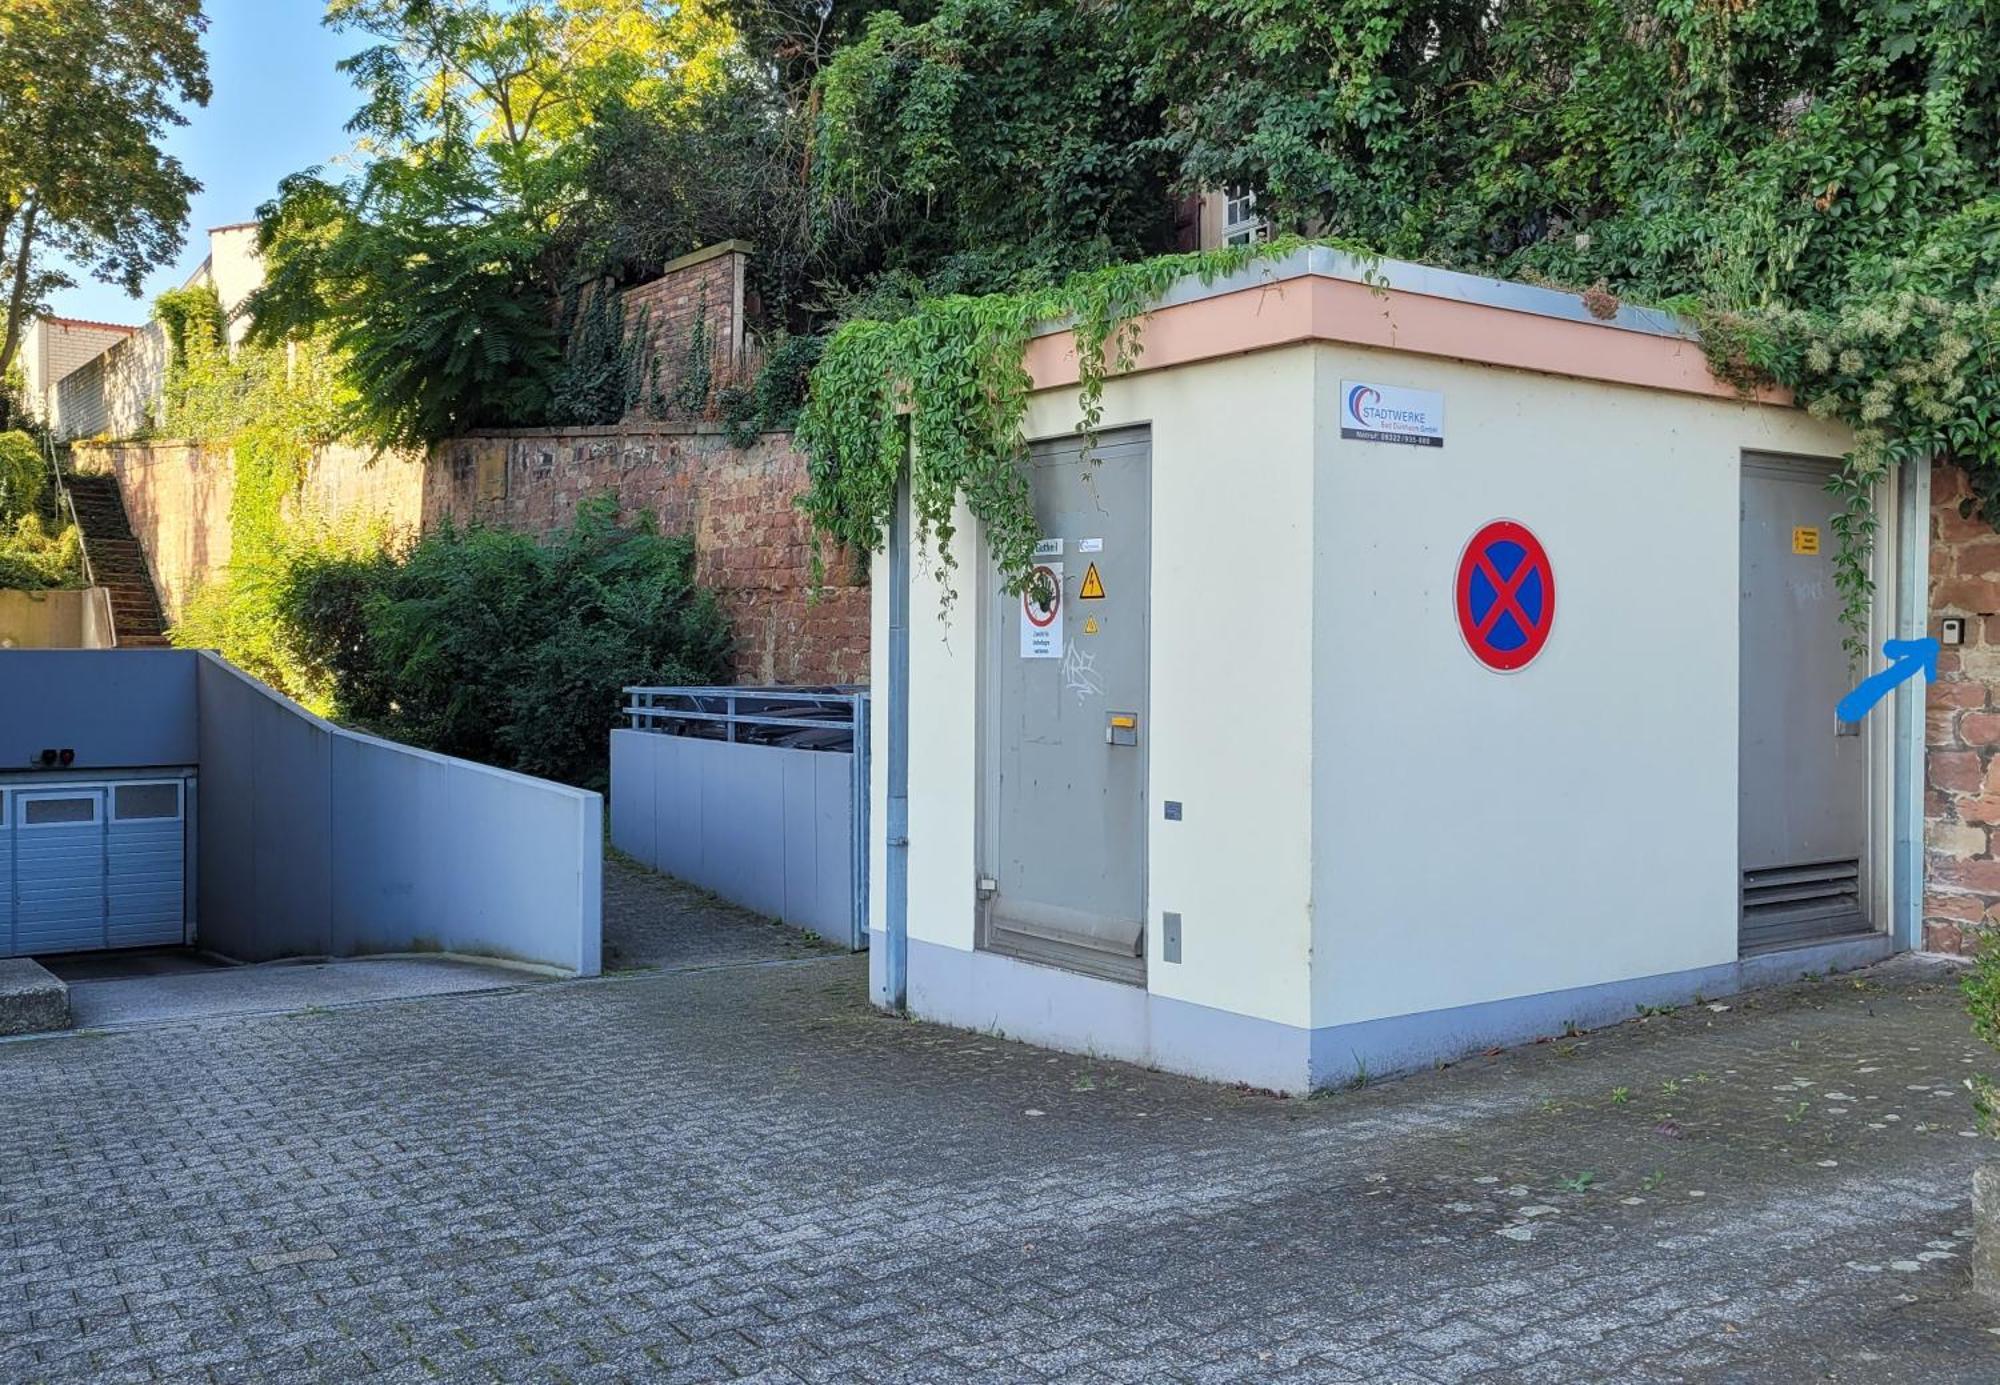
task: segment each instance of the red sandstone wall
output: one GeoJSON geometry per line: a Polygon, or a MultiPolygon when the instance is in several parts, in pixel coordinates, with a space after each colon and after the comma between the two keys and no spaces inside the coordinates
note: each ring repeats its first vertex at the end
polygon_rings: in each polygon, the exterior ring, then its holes
{"type": "Polygon", "coordinates": [[[664,533],[691,533],[696,540],[698,581],[716,591],[735,628],[738,681],[795,684],[867,682],[870,597],[851,560],[828,562],[828,586],[815,601],[809,591],[809,528],[792,502],[805,484],[805,463],[784,434],[767,435],[747,450],[733,447],[711,426],[654,424],[609,430],[547,430],[462,439],[437,446],[426,478],[423,511],[426,528],[449,516],[460,523],[474,520],[543,536],[570,523],[581,500],[597,494],[615,495],[623,513],[653,513],[664,533]]]}
{"type": "Polygon", "coordinates": [[[1927,703],[1926,887],[1924,903],[1924,946],[1931,951],[1969,952],[1976,930],[2000,923],[2000,859],[1996,859],[1996,827],[2000,827],[2000,623],[2000,535],[1985,518],[1961,516],[1959,506],[1969,493],[1962,472],[1942,463],[1933,469],[1930,605],[1932,620],[1949,615],[1967,616],[1965,644],[1941,651],[1938,680],[1929,685],[1927,703]]]}
{"type": "MultiPolygon", "coordinates": [[[[516,432],[441,443],[428,459],[341,447],[324,449],[309,470],[301,498],[330,520],[385,519],[394,530],[410,532],[448,517],[517,529],[541,537],[568,524],[585,496],[612,493],[625,513],[650,512],[663,532],[692,534],[696,542],[698,581],[714,589],[733,622],[738,681],[804,684],[868,681],[869,595],[853,560],[829,563],[829,584],[816,601],[809,592],[809,531],[793,501],[806,482],[805,463],[785,435],[767,435],[747,450],[731,447],[712,424],[632,422],[620,427],[516,432]]],[[[182,442],[77,447],[76,466],[115,472],[170,622],[179,619],[194,591],[228,565],[233,471],[229,455],[182,442]]],[[[713,392],[745,368],[743,309],[747,245],[729,241],[675,261],[659,279],[624,293],[625,312],[646,311],[651,347],[661,361],[660,389],[671,395],[684,368],[697,317],[705,323],[713,392]]]]}

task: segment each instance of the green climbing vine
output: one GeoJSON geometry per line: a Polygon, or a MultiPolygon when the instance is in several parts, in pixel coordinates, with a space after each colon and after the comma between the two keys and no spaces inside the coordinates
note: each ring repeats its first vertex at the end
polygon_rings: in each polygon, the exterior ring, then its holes
{"type": "MultiPolygon", "coordinates": [[[[810,468],[801,504],[820,540],[862,553],[881,548],[906,459],[916,542],[949,571],[958,501],[978,520],[1008,591],[1019,591],[1030,580],[1038,532],[1025,473],[1022,427],[1030,384],[1022,358],[1037,324],[1066,321],[1077,332],[1080,431],[1089,437],[1101,423],[1104,382],[1138,363],[1141,318],[1175,281],[1190,276],[1208,281],[1259,260],[1282,256],[1309,242],[1284,238],[1256,246],[1156,258],[1075,275],[1053,288],[1018,293],[935,298],[896,319],[850,319],[830,336],[812,373],[795,435],[810,468]]],[[[1965,509],[2000,517],[2000,209],[1967,219],[1959,238],[1935,238],[1924,254],[1884,265],[1835,311],[1720,312],[1690,300],[1671,304],[1696,323],[1715,374],[1747,391],[1774,384],[1788,388],[1812,414],[1845,424],[1855,439],[1833,481],[1835,569],[1850,657],[1863,660],[1874,589],[1870,563],[1879,523],[1872,502],[1881,480],[1902,463],[1946,456],[1966,467],[1975,493],[1965,509]]],[[[1372,267],[1374,256],[1342,244],[1372,267]]]]}
{"type": "Polygon", "coordinates": [[[1871,559],[1878,522],[1871,503],[1882,480],[1901,465],[1947,459],[1964,468],[1973,489],[1962,510],[2000,524],[2000,202],[1984,202],[1937,225],[1914,253],[1867,264],[1835,307],[1821,310],[1780,309],[1748,314],[1696,313],[1716,373],[1745,387],[1771,382],[1787,387],[1812,414],[1845,424],[1855,440],[1830,488],[1837,497],[1835,576],[1843,602],[1849,655],[1862,661],[1873,594],[1871,559]]]}
{"type": "Polygon", "coordinates": [[[1309,242],[1287,238],[1221,251],[1168,255],[1077,274],[1050,288],[1017,293],[935,297],[895,320],[851,318],[832,334],[811,374],[795,437],[808,459],[808,487],[799,502],[815,531],[814,580],[824,572],[819,539],[862,554],[882,547],[906,457],[916,543],[934,553],[941,570],[953,568],[954,513],[960,498],[978,521],[1009,592],[1020,592],[1031,579],[1038,530],[1025,471],[1022,429],[1030,383],[1022,358],[1037,324],[1065,322],[1075,331],[1079,372],[1079,432],[1091,437],[1101,422],[1104,382],[1135,367],[1141,351],[1140,320],[1174,282],[1192,276],[1207,282],[1261,260],[1283,257],[1309,242]]]}
{"type": "Polygon", "coordinates": [[[232,349],[224,338],[219,310],[212,315],[184,289],[182,301],[162,304],[159,313],[175,346],[167,380],[164,432],[218,451],[229,449],[234,460],[229,522],[231,546],[228,570],[197,592],[171,635],[182,646],[219,649],[240,667],[321,709],[327,700],[299,657],[280,608],[282,588],[295,559],[302,553],[362,551],[379,547],[381,535],[337,530],[320,516],[300,512],[295,500],[315,448],[337,436],[351,403],[337,356],[315,337],[265,347],[242,343],[232,349]]]}

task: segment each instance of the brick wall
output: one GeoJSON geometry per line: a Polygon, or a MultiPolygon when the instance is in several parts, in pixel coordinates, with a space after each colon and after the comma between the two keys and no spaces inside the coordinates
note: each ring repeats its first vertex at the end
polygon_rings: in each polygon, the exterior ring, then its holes
{"type": "Polygon", "coordinates": [[[1959,506],[1969,493],[1962,472],[1947,464],[1933,469],[1930,605],[1933,624],[1941,616],[1960,615],[1967,617],[1965,644],[1940,651],[1938,680],[1929,685],[1927,705],[1926,870],[1924,948],[1956,953],[1969,951],[1973,929],[2000,923],[2000,861],[1995,829],[2000,827],[2000,664],[2000,536],[1985,519],[1961,517],[1959,506]]]}
{"type": "MultiPolygon", "coordinates": [[[[644,313],[650,354],[658,366],[656,387],[671,398],[688,370],[691,342],[698,325],[706,338],[711,387],[696,414],[706,417],[715,390],[738,379],[746,370],[744,308],[748,244],[729,240],[669,263],[659,278],[624,291],[622,307],[628,325],[644,313]]],[[[643,400],[627,419],[634,422],[645,416],[649,400],[643,400]]]]}
{"type": "Polygon", "coordinates": [[[809,591],[809,529],[792,501],[805,484],[805,462],[784,434],[767,435],[746,450],[733,447],[713,426],[645,424],[610,430],[549,430],[455,440],[435,449],[424,487],[424,523],[477,520],[542,536],[568,525],[583,498],[614,494],[623,512],[653,514],[664,532],[695,536],[698,581],[716,591],[736,633],[736,671],[739,681],[796,684],[867,682],[870,598],[852,560],[828,562],[828,585],[815,601],[809,591]]]}

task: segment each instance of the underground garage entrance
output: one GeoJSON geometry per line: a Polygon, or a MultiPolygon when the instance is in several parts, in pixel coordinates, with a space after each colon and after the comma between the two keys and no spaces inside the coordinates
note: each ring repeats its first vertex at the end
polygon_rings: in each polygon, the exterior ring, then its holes
{"type": "MultiPolygon", "coordinates": [[[[0,652],[0,1033],[6,1033],[9,987],[36,995],[61,982],[27,959],[48,959],[54,972],[98,980],[120,974],[118,958],[153,955],[124,969],[131,976],[189,973],[196,982],[222,981],[213,963],[290,963],[422,953],[422,959],[362,968],[319,967],[332,1000],[379,998],[395,971],[493,970],[494,961],[553,975],[596,975],[601,950],[601,796],[349,731],[314,716],[207,652],[131,650],[0,652]]],[[[289,967],[236,990],[283,993],[281,1004],[312,1003],[310,968],[289,967]]]]}

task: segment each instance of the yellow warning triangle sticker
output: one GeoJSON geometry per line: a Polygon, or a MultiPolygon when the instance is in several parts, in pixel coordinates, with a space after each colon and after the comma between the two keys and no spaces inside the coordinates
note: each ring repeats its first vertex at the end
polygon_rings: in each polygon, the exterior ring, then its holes
{"type": "Polygon", "coordinates": [[[1104,599],[1105,590],[1095,563],[1091,562],[1088,566],[1079,591],[1079,599],[1104,599]]]}

